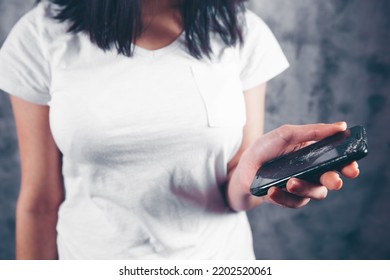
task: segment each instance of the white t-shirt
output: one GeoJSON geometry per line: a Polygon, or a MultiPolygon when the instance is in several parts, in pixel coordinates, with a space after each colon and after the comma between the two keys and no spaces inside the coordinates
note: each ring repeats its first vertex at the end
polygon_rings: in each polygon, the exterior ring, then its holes
{"type": "Polygon", "coordinates": [[[189,55],[184,47],[183,35],[166,47],[153,51],[136,47],[134,57],[119,56],[115,50],[104,52],[90,42],[85,34],[71,34],[66,32],[67,26],[52,19],[51,5],[43,1],[16,24],[0,51],[0,89],[33,103],[50,105],[50,125],[55,140],[63,155],[63,174],[67,197],[60,207],[57,229],[59,258],[67,259],[254,259],[251,231],[245,212],[235,213],[226,207],[220,192],[220,185],[226,180],[227,164],[240,146],[245,118],[244,91],[267,81],[287,68],[288,64],[275,38],[264,22],[251,12],[246,13],[247,27],[244,46],[227,48],[213,37],[214,58],[197,60],[189,55]]]}

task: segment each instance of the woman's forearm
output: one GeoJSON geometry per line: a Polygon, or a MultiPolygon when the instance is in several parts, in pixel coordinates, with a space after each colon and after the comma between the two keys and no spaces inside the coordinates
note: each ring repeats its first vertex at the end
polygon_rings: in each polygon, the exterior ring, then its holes
{"type": "Polygon", "coordinates": [[[57,211],[51,211],[47,212],[43,211],[34,211],[24,208],[19,202],[17,207],[16,216],[16,259],[57,259],[58,257],[56,240],[57,236],[56,227],[58,214],[57,211]]]}

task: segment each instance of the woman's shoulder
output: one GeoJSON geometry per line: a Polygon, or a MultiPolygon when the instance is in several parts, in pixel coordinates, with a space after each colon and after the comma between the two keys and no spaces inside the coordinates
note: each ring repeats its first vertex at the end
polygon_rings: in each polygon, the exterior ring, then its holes
{"type": "Polygon", "coordinates": [[[36,36],[43,37],[41,38],[37,38],[38,40],[43,39],[51,39],[49,38],[55,36],[60,33],[64,33],[67,29],[66,24],[60,22],[54,18],[58,10],[57,6],[49,1],[41,1],[25,14],[21,17],[14,27],[15,31],[13,32],[21,32],[19,33],[28,32],[36,36]]]}
{"type": "Polygon", "coordinates": [[[245,20],[244,31],[247,33],[255,33],[270,32],[270,29],[267,23],[257,14],[251,10],[247,9],[244,14],[245,20]]]}

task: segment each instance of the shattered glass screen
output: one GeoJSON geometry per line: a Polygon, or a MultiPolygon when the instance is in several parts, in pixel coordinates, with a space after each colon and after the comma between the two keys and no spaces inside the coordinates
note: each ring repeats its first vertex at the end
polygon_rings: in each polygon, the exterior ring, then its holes
{"type": "Polygon", "coordinates": [[[256,185],[258,186],[267,184],[279,179],[282,179],[307,170],[312,168],[314,166],[332,161],[336,158],[344,158],[353,153],[361,148],[362,140],[359,134],[358,136],[351,130],[346,130],[346,131],[327,138],[323,140],[274,160],[262,166],[256,175],[256,185]]]}

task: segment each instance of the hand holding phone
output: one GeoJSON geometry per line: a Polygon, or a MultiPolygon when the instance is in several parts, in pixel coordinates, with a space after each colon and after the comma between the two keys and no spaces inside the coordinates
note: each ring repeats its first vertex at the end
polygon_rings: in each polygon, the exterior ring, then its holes
{"type": "Polygon", "coordinates": [[[250,187],[250,191],[253,195],[258,196],[266,195],[269,188],[273,186],[284,188],[289,178],[296,178],[309,180],[319,176],[324,173],[331,170],[337,170],[350,163],[366,156],[368,152],[367,147],[367,139],[365,129],[361,126],[356,126],[324,139],[301,149],[272,160],[266,163],[260,167],[250,187]]]}

